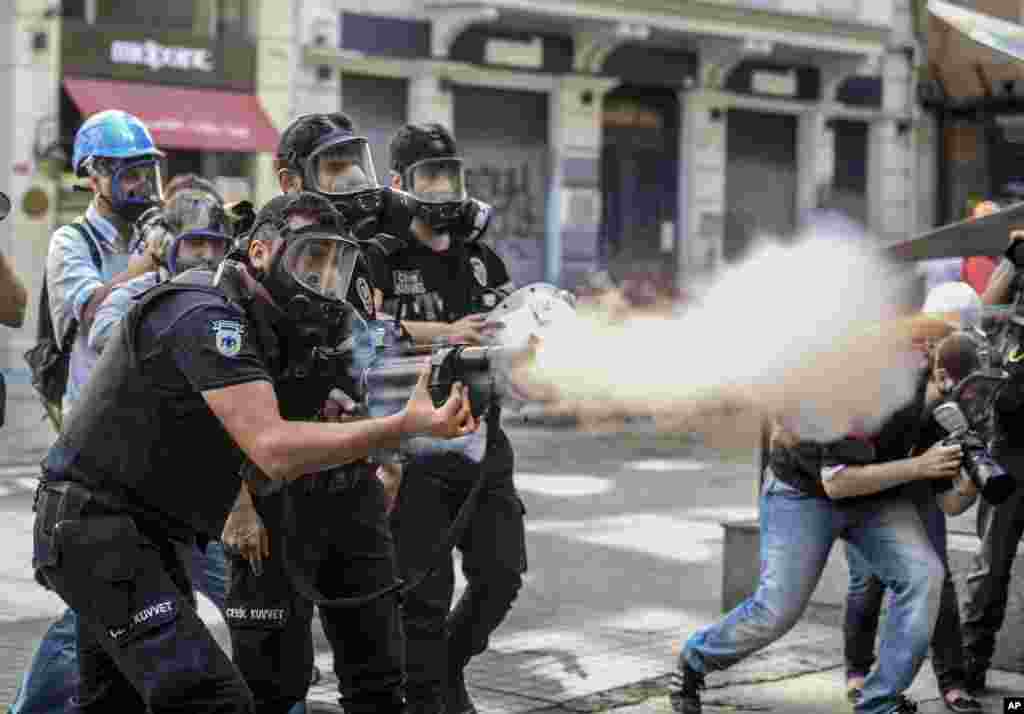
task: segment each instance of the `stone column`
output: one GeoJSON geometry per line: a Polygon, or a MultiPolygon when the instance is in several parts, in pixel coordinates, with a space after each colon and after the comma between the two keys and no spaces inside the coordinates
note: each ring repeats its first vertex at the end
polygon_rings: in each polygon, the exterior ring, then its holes
{"type": "Polygon", "coordinates": [[[600,159],[602,146],[602,108],[604,95],[615,85],[614,81],[571,75],[562,77],[550,95],[549,147],[551,160],[545,239],[545,280],[572,288],[587,270],[596,266],[602,206],[600,159]]]}
{"type": "MultiPolygon", "coordinates": [[[[292,82],[299,73],[298,68],[301,64],[299,48],[296,39],[291,3],[279,3],[263,0],[254,9],[257,58],[256,92],[265,111],[276,128],[281,132],[298,111],[314,111],[297,105],[299,96],[298,91],[293,97],[292,82]]],[[[273,153],[261,153],[252,160],[253,200],[256,205],[261,205],[281,191],[273,171],[273,153]]],[[[336,107],[337,88],[332,91],[336,107]]]]}
{"type": "Polygon", "coordinates": [[[435,67],[428,64],[423,66],[423,71],[409,80],[408,109],[408,123],[438,122],[450,128],[458,137],[458,129],[454,125],[454,103],[451,89],[438,73],[435,67]]]}
{"type": "Polygon", "coordinates": [[[682,244],[678,252],[679,267],[678,278],[683,287],[709,279],[722,260],[726,205],[725,182],[727,155],[726,136],[728,99],[721,91],[732,69],[743,59],[745,52],[742,41],[702,37],[699,43],[699,76],[696,88],[681,97],[682,120],[680,189],[685,210],[680,211],[681,236],[682,244]]]}
{"type": "Polygon", "coordinates": [[[9,11],[0,21],[0,58],[0,91],[6,99],[0,121],[0,187],[12,201],[12,212],[0,226],[0,248],[13,263],[16,271],[28,290],[28,310],[23,328],[15,331],[0,327],[0,367],[24,372],[21,355],[34,341],[38,302],[50,236],[56,227],[58,203],[57,183],[40,172],[34,152],[37,131],[44,122],[50,125],[59,120],[60,72],[60,18],[44,18],[49,3],[39,0],[18,0],[9,4],[9,11]],[[45,210],[34,215],[26,214],[26,196],[32,193],[32,202],[45,210]]]}
{"type": "Polygon", "coordinates": [[[909,237],[916,224],[916,204],[913,172],[914,80],[910,62],[904,54],[890,52],[883,57],[882,66],[884,91],[882,108],[887,117],[872,123],[869,134],[870,154],[869,158],[870,224],[876,235],[884,242],[909,237]]]}

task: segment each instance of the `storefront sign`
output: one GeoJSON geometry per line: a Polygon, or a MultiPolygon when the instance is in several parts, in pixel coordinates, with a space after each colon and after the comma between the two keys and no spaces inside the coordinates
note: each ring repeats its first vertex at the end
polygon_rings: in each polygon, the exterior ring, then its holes
{"type": "Polygon", "coordinates": [[[792,97],[796,95],[798,89],[796,73],[792,71],[783,73],[756,71],[751,74],[751,91],[758,94],[764,94],[778,96],[792,97]]]}
{"type": "Polygon", "coordinates": [[[518,41],[491,37],[486,40],[484,60],[486,64],[513,66],[534,69],[542,69],[544,62],[544,44],[540,37],[534,37],[528,41],[518,41]]]}
{"type": "Polygon", "coordinates": [[[144,65],[154,72],[166,68],[171,68],[184,71],[195,70],[203,72],[212,72],[215,68],[213,54],[209,49],[201,48],[164,46],[152,40],[141,42],[135,42],[123,40],[116,40],[110,43],[110,60],[115,64],[144,65]]]}
{"type": "Polygon", "coordinates": [[[62,29],[62,72],[69,76],[142,82],[156,84],[218,88],[251,93],[255,85],[256,48],[252,42],[233,36],[230,42],[221,41],[187,31],[124,27],[96,26],[74,21],[66,21],[62,29]]]}

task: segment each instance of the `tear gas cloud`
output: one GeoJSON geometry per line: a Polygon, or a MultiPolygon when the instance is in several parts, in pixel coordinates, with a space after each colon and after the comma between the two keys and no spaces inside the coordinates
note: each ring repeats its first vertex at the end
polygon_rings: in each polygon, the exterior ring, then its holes
{"type": "Polygon", "coordinates": [[[552,386],[564,402],[575,403],[580,411],[655,414],[684,429],[735,433],[741,420],[776,415],[803,438],[830,439],[854,429],[870,429],[913,396],[916,376],[908,332],[894,319],[909,293],[909,277],[888,264],[874,247],[879,244],[842,221],[824,220],[814,223],[790,245],[763,240],[746,261],[724,270],[683,313],[671,316],[635,316],[618,325],[581,312],[580,320],[545,334],[531,376],[539,384],[552,386]]]}

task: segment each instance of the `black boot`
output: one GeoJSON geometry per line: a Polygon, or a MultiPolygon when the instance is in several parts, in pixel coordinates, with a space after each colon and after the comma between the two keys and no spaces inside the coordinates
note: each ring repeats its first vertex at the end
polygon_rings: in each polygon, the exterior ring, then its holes
{"type": "Polygon", "coordinates": [[[683,662],[682,670],[673,673],[672,678],[670,697],[670,701],[674,712],[678,714],[701,714],[702,710],[700,691],[705,688],[704,675],[691,668],[688,663],[683,662]]]}

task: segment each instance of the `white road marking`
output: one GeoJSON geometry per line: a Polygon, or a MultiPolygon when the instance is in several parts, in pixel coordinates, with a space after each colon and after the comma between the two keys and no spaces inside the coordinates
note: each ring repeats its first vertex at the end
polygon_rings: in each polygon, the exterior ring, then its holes
{"type": "Polygon", "coordinates": [[[720,553],[724,532],[721,526],[714,522],[685,519],[662,514],[642,513],[632,513],[584,520],[566,521],[547,520],[535,521],[527,520],[526,529],[529,533],[559,535],[579,542],[620,548],[626,550],[645,553],[678,562],[691,563],[707,562],[720,553]]]}
{"type": "Polygon", "coordinates": [[[624,465],[629,469],[643,471],[667,472],[680,471],[701,471],[709,468],[709,464],[700,461],[689,459],[673,459],[669,460],[661,459],[648,459],[628,462],[624,465]]]}
{"type": "Polygon", "coordinates": [[[615,485],[614,480],[582,474],[552,474],[526,473],[516,472],[515,477],[516,487],[520,490],[547,496],[564,497],[573,497],[598,495],[612,490],[615,485]]]}
{"type": "Polygon", "coordinates": [[[38,477],[41,473],[40,465],[16,465],[0,466],[0,479],[4,478],[21,477],[38,477]]]}

